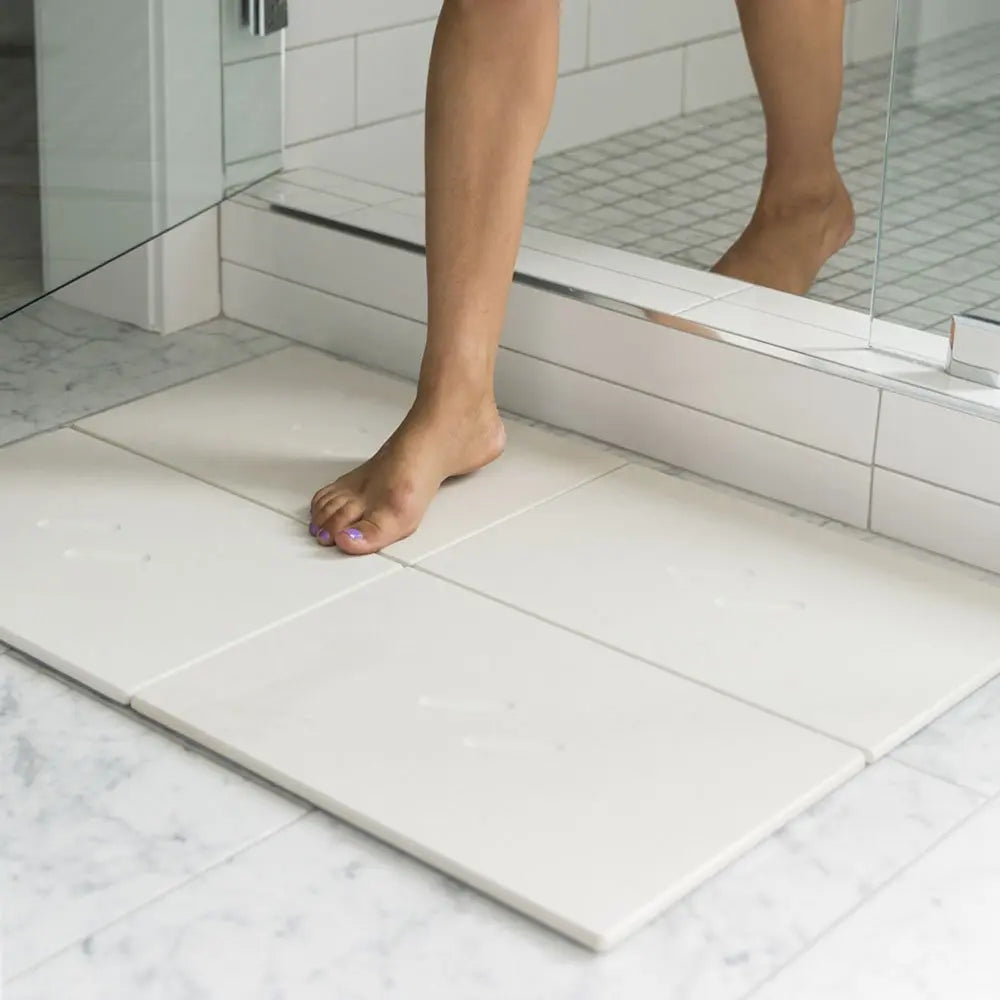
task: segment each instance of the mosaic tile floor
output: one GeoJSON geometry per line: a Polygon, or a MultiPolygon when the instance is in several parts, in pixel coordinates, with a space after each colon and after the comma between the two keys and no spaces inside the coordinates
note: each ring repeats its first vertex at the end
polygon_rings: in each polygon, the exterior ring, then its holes
{"type": "MultiPolygon", "coordinates": [[[[900,56],[895,92],[885,230],[875,314],[901,323],[944,333],[954,311],[975,311],[1000,318],[1000,65],[1000,25],[963,34],[900,56]]],[[[709,268],[741,233],[754,207],[764,160],[764,122],[757,97],[749,97],[537,161],[527,220],[531,225],[699,268],[709,268]]],[[[867,311],[870,303],[884,157],[889,59],[880,59],[847,68],[837,147],[839,164],[858,211],[856,237],[826,265],[811,294],[817,299],[867,311]]]]}

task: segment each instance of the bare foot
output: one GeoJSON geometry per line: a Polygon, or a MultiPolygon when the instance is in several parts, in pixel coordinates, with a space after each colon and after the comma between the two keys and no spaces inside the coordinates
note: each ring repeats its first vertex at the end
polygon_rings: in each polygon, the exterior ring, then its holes
{"type": "Polygon", "coordinates": [[[775,192],[776,183],[763,193],[752,218],[745,231],[715,266],[714,272],[759,285],[803,296],[812,285],[823,264],[848,242],[854,231],[854,211],[850,195],[838,174],[826,192],[805,197],[792,197],[775,192]]]}
{"type": "Polygon", "coordinates": [[[418,400],[394,434],[370,460],[316,493],[311,504],[312,520],[310,531],[322,545],[335,545],[349,554],[359,555],[375,552],[414,533],[442,483],[448,478],[468,474],[496,460],[505,447],[505,432],[494,401],[472,405],[430,406],[418,400]]]}

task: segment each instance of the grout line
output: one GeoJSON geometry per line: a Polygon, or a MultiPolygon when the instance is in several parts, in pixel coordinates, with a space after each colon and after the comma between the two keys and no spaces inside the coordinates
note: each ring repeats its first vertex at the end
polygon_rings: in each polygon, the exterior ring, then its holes
{"type": "MultiPolygon", "coordinates": [[[[996,500],[972,493],[932,480],[927,479],[892,467],[874,464],[873,468],[878,471],[883,471],[907,480],[944,491],[963,498],[979,502],[989,507],[995,507],[1000,514],[1000,500],[996,500]]],[[[986,569],[986,567],[977,567],[981,569],[986,569]]]]}
{"type": "Polygon", "coordinates": [[[548,618],[540,613],[513,603],[430,569],[418,563],[410,568],[531,618],[652,668],[668,674],[779,720],[856,751],[863,756],[866,766],[873,763],[867,750],[840,737],[832,735],[805,722],[785,716],[778,711],[751,701],[739,695],[716,687],[705,681],[685,674],[640,654],[625,650],[607,641],[548,618]]]}
{"type": "Polygon", "coordinates": [[[875,475],[875,464],[878,442],[883,399],[885,390],[879,389],[878,393],[873,444],[869,472],[869,487],[868,514],[865,529],[871,533],[872,527],[875,475]]]}
{"type": "MultiPolygon", "coordinates": [[[[984,805],[997,797],[998,792],[986,792],[945,776],[926,769],[911,762],[896,756],[894,751],[892,751],[882,759],[890,760],[896,765],[903,767],[920,775],[949,785],[984,799],[984,805]]],[[[943,719],[959,705],[937,717],[928,727],[943,719]]],[[[969,697],[983,689],[979,688],[967,697],[969,697]]],[[[905,746],[905,742],[895,749],[900,749],[905,746]]]]}

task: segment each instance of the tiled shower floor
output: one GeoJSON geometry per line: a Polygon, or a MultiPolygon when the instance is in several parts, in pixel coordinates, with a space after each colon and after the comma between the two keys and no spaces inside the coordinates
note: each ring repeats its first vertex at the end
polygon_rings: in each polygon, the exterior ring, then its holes
{"type": "MultiPolygon", "coordinates": [[[[1000,318],[1000,78],[996,56],[1000,43],[1000,26],[954,37],[900,57],[895,95],[884,237],[875,315],[908,326],[946,333],[952,313],[973,311],[1000,318]],[[933,104],[911,95],[911,85],[934,86],[933,104]]],[[[758,99],[753,96],[539,160],[534,171],[527,222],[540,228],[696,267],[709,268],[741,233],[755,205],[764,161],[764,127],[758,99]]],[[[888,59],[848,67],[837,143],[838,159],[857,212],[856,237],[825,266],[810,296],[867,312],[870,306],[886,133],[888,59]]]]}
{"type": "MultiPolygon", "coordinates": [[[[614,954],[595,958],[353,830],[184,746],[17,657],[0,653],[0,742],[15,768],[0,833],[0,851],[7,864],[5,998],[47,1000],[53,996],[121,1000],[156,990],[160,1000],[208,997],[382,998],[387,996],[546,1000],[676,997],[703,1000],[785,1000],[836,983],[838,997],[882,998],[883,960],[927,936],[951,945],[921,950],[922,960],[890,965],[907,998],[928,982],[942,986],[935,994],[978,998],[974,984],[988,981],[994,949],[961,927],[975,905],[990,910],[1000,892],[993,865],[1000,759],[995,739],[998,689],[994,682],[708,882],[614,954]]],[[[136,332],[90,320],[95,348],[131,355],[135,367],[106,375],[74,412],[58,397],[80,367],[74,350],[20,357],[39,431],[119,403],[140,371],[171,369],[174,382],[235,363],[237,349],[269,354],[287,343],[233,323],[221,331],[225,352],[209,330],[168,366],[136,332]]],[[[588,599],[558,535],[587,514],[569,494],[555,523],[522,513],[473,559],[442,564],[434,571],[515,604],[504,590],[517,580],[503,565],[518,544],[542,558],[541,537],[556,545],[528,577],[563,566],[568,581],[547,591],[526,577],[524,599],[553,621],[588,599]],[[560,611],[559,596],[576,586],[579,596],[560,611]]],[[[297,439],[267,414],[283,405],[280,378],[234,382],[234,400],[260,397],[246,418],[265,420],[259,431],[222,435],[238,462],[225,468],[213,461],[197,476],[230,476],[229,488],[244,493],[278,443],[298,456],[297,439]]],[[[643,579],[642,549],[625,535],[628,523],[656,563],[648,582],[679,571],[655,556],[655,527],[637,507],[636,482],[593,502],[614,521],[587,537],[587,562],[643,579]]],[[[293,695],[306,676],[307,658],[281,647],[237,664],[249,702],[230,718],[248,724],[242,739],[274,731],[255,722],[249,708],[293,695]]],[[[127,447],[149,451],[145,435],[171,397],[178,400],[169,448],[183,442],[198,381],[178,396],[152,397],[116,426],[92,424],[95,433],[137,435],[127,447]]],[[[530,626],[560,636],[620,622],[628,610],[612,601],[581,624],[530,626]]],[[[371,425],[374,412],[361,400],[338,408],[340,430],[371,425]]],[[[61,310],[35,315],[70,328],[84,341],[87,315],[61,310]]],[[[221,688],[215,679],[182,712],[211,711],[221,688]]],[[[831,540],[862,535],[828,524],[818,532],[831,540]]],[[[517,490],[540,472],[515,465],[517,490]]],[[[866,543],[895,557],[903,547],[869,538],[866,543]]],[[[265,505],[277,510],[287,502],[272,484],[265,505]]],[[[665,485],[694,476],[646,472],[665,485]]],[[[415,631],[427,617],[409,597],[415,631]]],[[[563,454],[591,447],[568,436],[563,454]]],[[[295,461],[286,470],[293,478],[310,472],[295,461]]],[[[212,437],[199,435],[199,450],[212,451],[212,437]]],[[[459,615],[455,621],[475,631],[478,621],[459,615]]],[[[738,493],[710,487],[719,502],[738,493]]],[[[180,688],[164,704],[178,711],[180,688]]],[[[706,579],[717,569],[706,549],[706,579]]],[[[959,579],[988,578],[962,568],[959,579]]],[[[790,524],[822,521],[798,514],[790,524]]],[[[669,763],[658,756],[650,775],[669,763]]],[[[364,634],[365,611],[353,624],[364,634]]]]}

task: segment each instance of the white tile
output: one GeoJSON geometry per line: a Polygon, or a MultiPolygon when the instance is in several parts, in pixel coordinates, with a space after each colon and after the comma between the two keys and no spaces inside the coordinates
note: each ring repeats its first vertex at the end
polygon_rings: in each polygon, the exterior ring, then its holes
{"type": "Polygon", "coordinates": [[[636,253],[618,249],[529,226],[524,229],[522,246],[558,256],[697,293],[708,299],[720,298],[751,287],[740,281],[667,261],[659,260],[636,253]]]}
{"type": "Polygon", "coordinates": [[[889,54],[892,50],[895,33],[895,24],[897,0],[859,0],[852,9],[852,17],[848,20],[845,41],[847,55],[852,63],[862,62],[889,54]]]}
{"type": "Polygon", "coordinates": [[[4,977],[10,978],[72,945],[305,814],[304,808],[190,751],[143,724],[11,656],[0,656],[0,755],[7,763],[4,786],[9,799],[0,836],[0,852],[4,860],[4,977]]]}
{"type": "Polygon", "coordinates": [[[850,461],[553,364],[501,348],[497,371],[497,394],[502,407],[638,452],[710,478],[857,526],[867,525],[871,477],[870,466],[850,461]]]}
{"type": "Polygon", "coordinates": [[[337,220],[365,232],[371,232],[402,240],[422,249],[425,245],[425,221],[423,215],[397,211],[389,205],[378,205],[345,213],[337,217],[337,220]]]}
{"type": "Polygon", "coordinates": [[[812,1000],[907,1000],[921,998],[961,997],[965,1000],[988,1000],[996,995],[996,914],[1000,908],[1000,855],[995,848],[1000,838],[1000,802],[992,802],[897,879],[754,996],[756,1000],[798,1000],[806,995],[812,1000]]]}
{"type": "Polygon", "coordinates": [[[345,197],[292,183],[280,177],[273,177],[265,180],[248,189],[244,194],[264,201],[270,204],[292,209],[327,219],[335,219],[343,214],[367,207],[364,203],[345,197]]]}
{"type": "Polygon", "coordinates": [[[279,179],[287,183],[320,191],[364,204],[371,205],[386,203],[398,200],[401,196],[400,192],[388,187],[373,184],[329,171],[312,168],[301,168],[284,171],[279,179]]]}
{"type": "MultiPolygon", "coordinates": [[[[603,309],[579,301],[524,286],[512,288],[503,342],[507,347],[691,407],[866,463],[870,462],[874,446],[878,393],[875,389],[666,325],[603,309]]],[[[563,283],[652,307],[654,296],[638,294],[651,284],[607,272],[605,282],[595,282],[589,273],[599,269],[567,261],[563,283]],[[582,272],[583,280],[577,285],[572,276],[582,272]],[[614,277],[621,289],[612,288],[614,277]]],[[[662,312],[680,312],[679,293],[674,292],[675,305],[665,302],[662,312]]]]}
{"type": "Polygon", "coordinates": [[[705,304],[683,313],[686,318],[749,338],[803,353],[812,353],[819,351],[855,350],[860,346],[857,338],[846,334],[810,325],[801,321],[782,316],[732,304],[728,297],[705,304]]]}
{"type": "Polygon", "coordinates": [[[363,5],[351,0],[304,0],[291,12],[288,39],[288,46],[308,45],[321,40],[348,36],[428,19],[437,16],[441,6],[441,0],[367,0],[363,5]]]}
{"type": "Polygon", "coordinates": [[[870,317],[865,313],[812,299],[758,286],[750,286],[726,298],[728,304],[744,307],[853,337],[865,342],[869,340],[870,317]]]}
{"type": "Polygon", "coordinates": [[[593,948],[613,946],[729,861],[855,773],[863,763],[857,752],[445,583],[412,571],[400,573],[337,608],[301,618],[143,693],[135,707],[593,948]],[[503,636],[503,643],[481,646],[484,635],[503,636]]]}
{"type": "Polygon", "coordinates": [[[224,100],[224,139],[225,161],[227,165],[279,151],[282,144],[282,76],[282,60],[279,54],[224,66],[222,81],[224,100]]]}
{"type": "Polygon", "coordinates": [[[222,261],[223,301],[226,315],[252,323],[290,338],[374,368],[415,381],[418,375],[427,328],[421,323],[222,261]]]}
{"type": "Polygon", "coordinates": [[[732,101],[755,93],[755,85],[742,35],[738,32],[715,38],[686,45],[684,56],[684,82],[683,113],[688,114],[706,108],[732,101]]]}
{"type": "Polygon", "coordinates": [[[875,468],[872,498],[872,530],[969,564],[1000,573],[1000,506],[888,471],[875,468]]]}
{"type": "Polygon", "coordinates": [[[667,285],[609,270],[529,248],[520,250],[516,263],[516,272],[539,278],[561,287],[575,289],[582,288],[593,294],[669,315],[685,312],[707,301],[703,296],[683,289],[672,288],[667,285]]]}
{"type": "Polygon", "coordinates": [[[348,39],[288,50],[285,63],[285,134],[287,143],[295,144],[352,128],[355,124],[355,52],[353,40],[348,39]]]}
{"type": "Polygon", "coordinates": [[[669,51],[560,77],[551,120],[538,154],[543,156],[652,124],[681,113],[682,62],[680,51],[669,51]]]}
{"type": "Polygon", "coordinates": [[[426,91],[429,61],[436,25],[434,21],[427,21],[358,36],[357,47],[358,124],[364,124],[423,110],[426,91]]]}
{"type": "Polygon", "coordinates": [[[285,167],[290,168],[320,168],[362,178],[371,183],[394,188],[404,193],[420,194],[424,188],[424,117],[421,113],[353,129],[340,134],[303,143],[287,145],[284,154],[285,167]]]}
{"type": "Polygon", "coordinates": [[[670,48],[698,39],[738,29],[739,23],[735,5],[727,0],[707,0],[694,4],[671,5],[640,0],[591,0],[591,27],[590,56],[593,63],[609,62],[664,48],[670,48]]]}
{"type": "Polygon", "coordinates": [[[871,322],[870,346],[875,349],[926,360],[938,367],[944,367],[947,362],[947,338],[935,335],[922,330],[876,317],[871,322]]]}
{"type": "Polygon", "coordinates": [[[222,207],[222,259],[267,273],[388,310],[413,319],[426,321],[426,293],[425,262],[422,254],[412,253],[277,214],[227,202],[222,207]]]}
{"type": "Polygon", "coordinates": [[[884,392],[880,414],[876,463],[882,467],[1000,504],[1000,470],[995,462],[982,460],[984,456],[995,455],[1000,445],[1000,423],[944,406],[910,398],[896,393],[884,392]]]}
{"type": "MultiPolygon", "coordinates": [[[[80,424],[87,431],[308,523],[309,498],[321,487],[371,457],[399,424],[413,400],[414,386],[304,348],[291,348],[265,358],[265,364],[246,364],[105,413],[80,424]]],[[[395,558],[413,562],[621,465],[623,461],[608,451],[568,441],[546,432],[511,421],[508,450],[500,460],[474,476],[446,484],[417,534],[385,550],[395,558]]]]}
{"type": "Polygon", "coordinates": [[[7,485],[0,496],[0,516],[10,532],[0,569],[0,632],[7,641],[114,699],[124,700],[141,685],[287,617],[331,599],[394,569],[390,560],[353,560],[322,552],[295,522],[75,431],[65,430],[9,446],[0,452],[0,475],[7,485]]]}
{"type": "Polygon", "coordinates": [[[560,74],[579,71],[586,66],[588,56],[589,0],[562,0],[560,36],[560,55],[559,68],[560,74]]]}
{"type": "Polygon", "coordinates": [[[1000,671],[1000,589],[909,555],[840,536],[781,513],[646,469],[631,466],[588,485],[427,561],[428,570],[851,743],[873,757],[881,756],[1000,671]],[[595,539],[596,545],[580,545],[583,537],[595,539]],[[522,572],[530,557],[532,574],[522,572]]]}
{"type": "Polygon", "coordinates": [[[196,983],[209,995],[255,998],[260,983],[278,983],[296,1000],[381,996],[388,967],[399,996],[507,1000],[579,1000],[589,998],[740,1000],[972,811],[980,800],[972,794],[890,762],[882,762],[861,774],[676,905],[648,929],[600,960],[352,829],[321,814],[310,816],[109,928],[15,984],[17,1000],[42,1000],[71,995],[77,1000],[99,1000],[143,994],[144,984],[155,979],[170,996],[183,996],[183,984],[196,983]]]}
{"type": "MultiPolygon", "coordinates": [[[[698,280],[698,272],[663,262],[663,267],[648,269],[657,276],[654,281],[627,271],[588,263],[582,254],[576,259],[524,245],[517,258],[516,273],[540,279],[565,288],[583,289],[592,294],[666,314],[686,313],[709,298],[686,287],[692,284],[719,290],[698,280]],[[678,286],[671,283],[670,279],[675,277],[685,284],[678,286]]],[[[350,210],[329,217],[364,230],[392,237],[423,247],[426,243],[423,199],[407,199],[404,212],[394,203],[350,210]]]]}

